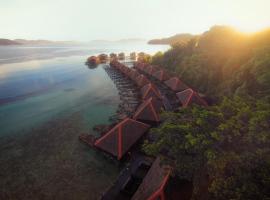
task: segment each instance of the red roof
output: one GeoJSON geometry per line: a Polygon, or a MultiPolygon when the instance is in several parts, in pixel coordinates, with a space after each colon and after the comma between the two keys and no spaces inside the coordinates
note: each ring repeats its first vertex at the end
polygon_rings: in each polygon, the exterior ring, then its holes
{"type": "Polygon", "coordinates": [[[136,79],[140,74],[137,70],[132,69],[132,71],[131,69],[128,75],[131,80],[135,81],[136,79]]]}
{"type": "Polygon", "coordinates": [[[135,113],[133,117],[133,119],[138,120],[146,121],[159,122],[160,120],[158,112],[159,112],[161,105],[160,108],[156,101],[155,103],[154,98],[149,98],[149,99],[143,102],[138,108],[135,113]]]}
{"type": "Polygon", "coordinates": [[[150,83],[146,85],[141,88],[141,91],[142,99],[147,99],[151,97],[157,98],[161,99],[161,95],[159,90],[156,88],[154,84],[150,83]]]}
{"type": "Polygon", "coordinates": [[[170,89],[176,92],[182,91],[189,88],[188,87],[188,86],[183,83],[178,77],[173,77],[168,80],[164,82],[170,89]]]}
{"type": "Polygon", "coordinates": [[[146,76],[141,74],[141,75],[137,77],[135,81],[138,86],[141,87],[145,85],[150,83],[150,82],[146,77],[146,76]]]}
{"type": "Polygon", "coordinates": [[[170,78],[166,71],[164,70],[160,70],[156,72],[153,74],[154,77],[161,81],[165,81],[169,79],[170,78]]]}
{"type": "Polygon", "coordinates": [[[103,136],[97,140],[96,140],[94,145],[98,148],[99,148],[115,156],[120,160],[122,157],[130,148],[150,127],[150,126],[141,122],[128,118],[126,118],[114,127],[103,136]]]}
{"type": "Polygon", "coordinates": [[[159,70],[158,69],[158,68],[154,66],[150,65],[149,66],[144,69],[144,70],[147,74],[152,75],[159,70]]]}
{"type": "Polygon", "coordinates": [[[148,65],[148,64],[140,62],[136,62],[134,65],[134,67],[143,71],[148,65]]]}
{"type": "Polygon", "coordinates": [[[125,73],[123,74],[128,75],[131,69],[129,67],[125,66],[122,68],[122,73],[125,73]]]}
{"type": "Polygon", "coordinates": [[[171,168],[167,168],[160,166],[160,158],[157,158],[154,162],[143,180],[143,181],[131,199],[132,200],[165,200],[165,189],[169,179],[171,170],[169,169],[171,168]]]}
{"type": "Polygon", "coordinates": [[[207,105],[206,101],[201,98],[195,91],[189,88],[190,89],[187,89],[181,92],[179,92],[176,94],[181,103],[183,107],[187,107],[189,105],[193,103],[204,106],[208,106],[207,105]]]}

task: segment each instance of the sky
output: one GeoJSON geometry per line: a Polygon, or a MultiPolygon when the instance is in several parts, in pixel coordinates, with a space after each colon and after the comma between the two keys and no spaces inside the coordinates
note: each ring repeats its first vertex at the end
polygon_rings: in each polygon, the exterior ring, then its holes
{"type": "Polygon", "coordinates": [[[249,32],[260,30],[270,26],[270,0],[0,0],[0,38],[17,39],[15,38],[36,39],[61,40],[92,41],[90,40],[114,40],[132,38],[138,38],[149,39],[166,37],[174,35],[178,33],[189,33],[198,34],[208,30],[212,25],[230,25],[242,31],[249,32]]]}

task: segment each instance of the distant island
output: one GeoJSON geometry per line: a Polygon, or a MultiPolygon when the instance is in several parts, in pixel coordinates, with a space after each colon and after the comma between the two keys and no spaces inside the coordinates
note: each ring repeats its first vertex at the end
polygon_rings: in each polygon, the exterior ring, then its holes
{"type": "Polygon", "coordinates": [[[39,45],[79,45],[84,44],[83,42],[71,41],[59,41],[41,40],[35,40],[17,39],[12,40],[8,39],[0,38],[0,46],[17,45],[34,45],[32,46],[39,45]]]}
{"type": "Polygon", "coordinates": [[[15,45],[79,45],[84,43],[73,41],[59,41],[41,40],[35,40],[17,39],[13,40],[7,39],[0,39],[0,46],[15,45]]]}
{"type": "Polygon", "coordinates": [[[123,43],[121,44],[126,43],[134,43],[143,42],[147,42],[147,40],[146,39],[138,38],[128,38],[128,39],[112,40],[93,40],[88,43],[89,44],[108,44],[123,43]]]}
{"type": "Polygon", "coordinates": [[[4,46],[13,45],[22,45],[20,43],[13,40],[5,39],[1,39],[0,37],[0,45],[4,46]]]}
{"type": "Polygon", "coordinates": [[[191,39],[198,36],[187,33],[180,33],[182,34],[177,34],[173,36],[165,38],[159,39],[153,39],[149,41],[148,40],[148,44],[152,44],[165,45],[171,45],[177,43],[186,43],[191,39]]]}
{"type": "Polygon", "coordinates": [[[33,46],[46,45],[84,45],[99,44],[103,44],[122,43],[130,43],[145,42],[148,40],[137,38],[124,39],[116,40],[94,40],[86,42],[72,41],[60,41],[42,40],[35,40],[17,39],[12,40],[10,39],[0,38],[0,46],[19,45],[29,45],[33,46]]]}

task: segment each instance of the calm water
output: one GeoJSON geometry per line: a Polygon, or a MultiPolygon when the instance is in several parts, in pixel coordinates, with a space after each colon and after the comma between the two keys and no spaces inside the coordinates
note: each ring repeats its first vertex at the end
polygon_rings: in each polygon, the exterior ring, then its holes
{"type": "Polygon", "coordinates": [[[166,50],[166,46],[151,46],[139,43],[131,44],[103,45],[91,47],[0,47],[0,182],[0,199],[53,199],[97,199],[104,190],[113,183],[120,169],[99,153],[94,151],[78,141],[79,133],[92,133],[92,126],[99,124],[109,123],[108,118],[115,113],[119,102],[118,91],[101,66],[95,69],[89,69],[84,64],[87,56],[100,53],[142,51],[151,53],[161,50],[166,50]]]}

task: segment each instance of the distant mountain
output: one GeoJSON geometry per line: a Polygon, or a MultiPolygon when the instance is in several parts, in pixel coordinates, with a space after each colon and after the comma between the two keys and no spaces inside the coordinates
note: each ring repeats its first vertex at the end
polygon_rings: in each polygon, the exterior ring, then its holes
{"type": "Polygon", "coordinates": [[[128,38],[130,39],[125,39],[117,40],[116,42],[122,43],[126,43],[139,42],[145,42],[146,40],[145,39],[137,38],[128,38]]]}
{"type": "Polygon", "coordinates": [[[129,39],[112,40],[93,40],[88,43],[91,44],[107,44],[122,43],[135,43],[140,42],[144,42],[148,41],[146,39],[136,38],[131,38],[129,39]]]}
{"type": "Polygon", "coordinates": [[[46,45],[80,45],[85,44],[85,43],[73,41],[59,41],[41,40],[35,40],[17,39],[13,40],[5,39],[0,39],[0,45],[29,45],[33,46],[46,45]]]}
{"type": "Polygon", "coordinates": [[[0,46],[15,45],[20,45],[20,43],[12,40],[6,39],[1,39],[0,37],[0,46]]]}
{"type": "Polygon", "coordinates": [[[131,39],[112,40],[93,40],[89,42],[85,42],[69,41],[60,41],[42,40],[35,40],[17,39],[13,40],[5,39],[0,39],[0,45],[20,45],[39,46],[43,46],[50,45],[48,46],[59,45],[89,45],[104,44],[127,43],[132,43],[145,42],[148,40],[137,38],[129,38],[131,39]]]}
{"type": "Polygon", "coordinates": [[[21,39],[18,39],[14,40],[14,41],[24,45],[77,45],[84,44],[79,42],[73,41],[58,41],[42,40],[29,40],[21,39]]]}
{"type": "Polygon", "coordinates": [[[148,41],[148,44],[152,44],[171,45],[177,43],[186,43],[191,39],[197,36],[195,35],[194,35],[186,33],[181,33],[183,34],[177,34],[171,37],[164,38],[160,39],[155,39],[148,41]]]}

